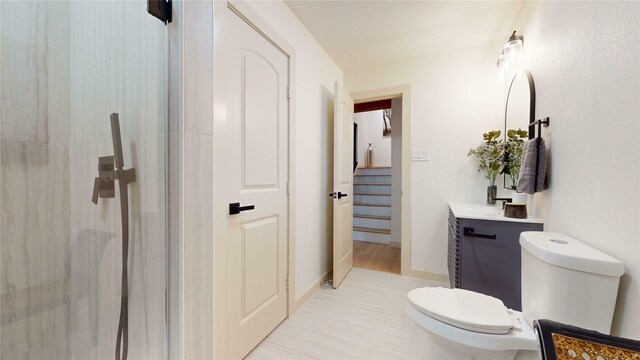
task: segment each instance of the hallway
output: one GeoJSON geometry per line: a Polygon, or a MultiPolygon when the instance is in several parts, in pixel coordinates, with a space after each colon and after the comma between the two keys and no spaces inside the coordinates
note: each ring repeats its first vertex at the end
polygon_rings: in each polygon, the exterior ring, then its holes
{"type": "Polygon", "coordinates": [[[354,256],[353,261],[353,266],[355,267],[398,274],[401,272],[401,249],[396,247],[392,247],[386,244],[383,244],[353,240],[353,252],[354,256]]]}

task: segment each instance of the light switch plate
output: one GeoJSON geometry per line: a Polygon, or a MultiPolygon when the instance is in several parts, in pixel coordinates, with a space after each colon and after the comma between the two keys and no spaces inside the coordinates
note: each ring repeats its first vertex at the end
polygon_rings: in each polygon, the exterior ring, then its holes
{"type": "Polygon", "coordinates": [[[412,150],[412,161],[430,161],[430,150],[428,149],[414,149],[416,150],[412,150]]]}

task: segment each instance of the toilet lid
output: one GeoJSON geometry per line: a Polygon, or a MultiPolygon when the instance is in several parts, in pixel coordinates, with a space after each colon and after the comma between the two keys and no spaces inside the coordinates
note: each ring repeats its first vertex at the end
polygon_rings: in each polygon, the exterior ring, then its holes
{"type": "Polygon", "coordinates": [[[467,330],[483,333],[494,334],[507,334],[514,326],[512,318],[501,300],[490,296],[462,289],[434,288],[427,287],[410,290],[407,296],[411,304],[422,313],[433,318],[453,326],[467,330]]]}

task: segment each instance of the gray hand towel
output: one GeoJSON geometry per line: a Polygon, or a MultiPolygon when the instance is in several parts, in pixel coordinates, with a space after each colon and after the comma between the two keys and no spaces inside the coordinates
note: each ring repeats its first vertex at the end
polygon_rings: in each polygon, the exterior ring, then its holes
{"type": "Polygon", "coordinates": [[[546,163],[546,148],[544,140],[540,137],[537,137],[526,142],[523,147],[522,157],[520,171],[520,177],[517,184],[517,191],[523,193],[532,194],[536,192],[540,192],[545,189],[546,163]]]}

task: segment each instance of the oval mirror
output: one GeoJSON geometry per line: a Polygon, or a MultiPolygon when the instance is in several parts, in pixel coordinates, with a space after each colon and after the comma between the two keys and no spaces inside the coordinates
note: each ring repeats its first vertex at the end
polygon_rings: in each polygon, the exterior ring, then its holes
{"type": "Polygon", "coordinates": [[[532,137],[533,134],[528,134],[529,124],[534,121],[535,115],[535,87],[532,75],[528,70],[520,70],[512,79],[510,84],[505,107],[505,125],[503,139],[507,144],[506,159],[507,165],[504,170],[504,186],[508,189],[515,189],[518,176],[521,152],[521,146],[523,142],[532,137]],[[509,154],[509,149],[512,149],[513,154],[509,154]]]}

